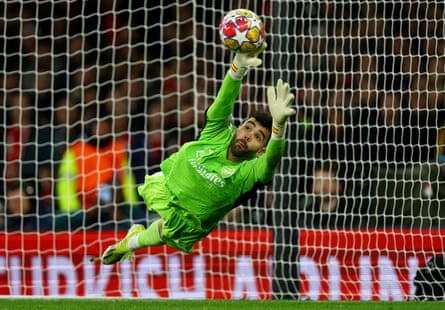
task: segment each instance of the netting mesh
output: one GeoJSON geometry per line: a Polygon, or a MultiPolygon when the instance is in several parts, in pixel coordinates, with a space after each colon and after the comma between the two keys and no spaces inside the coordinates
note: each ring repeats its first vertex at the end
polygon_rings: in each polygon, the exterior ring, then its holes
{"type": "Polygon", "coordinates": [[[1,159],[2,177],[0,186],[1,218],[0,295],[136,296],[182,298],[412,299],[416,292],[413,280],[416,270],[430,258],[442,254],[445,245],[440,233],[445,224],[445,137],[444,124],[445,74],[444,3],[438,1],[226,1],[185,0],[181,1],[8,1],[0,4],[0,45],[1,159]],[[274,181],[229,214],[191,257],[160,247],[138,256],[137,265],[126,263],[112,270],[86,264],[88,256],[100,254],[107,245],[119,239],[132,223],[148,224],[157,216],[147,211],[135,188],[144,182],[144,176],[158,171],[161,161],[176,151],[183,143],[195,139],[204,123],[204,111],[213,101],[233,55],[220,44],[217,26],[226,11],[241,7],[251,9],[261,16],[266,26],[268,49],[262,54],[263,66],[251,70],[244,83],[232,118],[239,125],[255,107],[266,105],[265,87],[282,78],[291,84],[296,97],[297,116],[289,120],[287,150],[274,181]]]}

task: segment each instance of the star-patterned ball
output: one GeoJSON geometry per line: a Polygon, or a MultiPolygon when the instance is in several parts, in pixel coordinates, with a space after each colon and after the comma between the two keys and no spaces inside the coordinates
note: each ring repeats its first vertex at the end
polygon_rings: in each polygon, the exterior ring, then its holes
{"type": "Polygon", "coordinates": [[[221,21],[219,27],[220,38],[225,46],[231,50],[238,53],[248,53],[253,51],[262,45],[265,37],[265,30],[264,25],[260,17],[252,11],[245,9],[236,9],[238,10],[233,10],[227,13],[221,21]]]}

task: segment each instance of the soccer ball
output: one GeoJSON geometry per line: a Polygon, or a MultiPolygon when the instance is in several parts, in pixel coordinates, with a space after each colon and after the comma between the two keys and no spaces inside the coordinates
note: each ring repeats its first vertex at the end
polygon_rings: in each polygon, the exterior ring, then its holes
{"type": "Polygon", "coordinates": [[[236,9],[238,10],[233,10],[227,13],[221,21],[219,27],[220,37],[224,45],[231,50],[238,53],[248,53],[254,51],[262,45],[265,37],[265,32],[264,25],[260,17],[252,11],[245,9],[236,9]]]}

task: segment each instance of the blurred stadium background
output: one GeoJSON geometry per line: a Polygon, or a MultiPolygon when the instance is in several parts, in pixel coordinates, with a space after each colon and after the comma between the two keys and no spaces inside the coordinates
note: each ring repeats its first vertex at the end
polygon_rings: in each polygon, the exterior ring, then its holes
{"type": "MultiPolygon", "coordinates": [[[[439,257],[444,253],[445,199],[445,131],[444,124],[445,74],[444,3],[440,1],[280,1],[272,0],[215,2],[206,0],[156,1],[10,1],[1,2],[0,37],[0,118],[0,163],[2,174],[0,186],[0,294],[6,296],[44,296],[129,297],[195,299],[407,300],[417,298],[433,298],[434,292],[420,291],[414,280],[417,272],[431,257],[439,257]],[[193,254],[186,255],[161,247],[139,252],[135,263],[110,267],[87,263],[90,256],[98,255],[134,222],[147,224],[156,218],[133,193],[146,174],[158,170],[161,160],[198,135],[205,108],[211,105],[233,55],[220,44],[217,24],[228,10],[243,7],[257,12],[266,24],[268,50],[263,54],[264,66],[251,71],[245,81],[234,116],[235,124],[248,116],[253,104],[265,105],[265,87],[282,78],[289,81],[296,96],[297,115],[290,123],[287,153],[274,182],[226,217],[217,231],[199,245],[193,254]]],[[[443,278],[435,284],[445,285],[443,278]]]]}

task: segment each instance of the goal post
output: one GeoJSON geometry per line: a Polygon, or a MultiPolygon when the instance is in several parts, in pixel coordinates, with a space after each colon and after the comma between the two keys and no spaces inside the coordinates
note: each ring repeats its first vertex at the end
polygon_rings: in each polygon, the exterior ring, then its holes
{"type": "Polygon", "coordinates": [[[0,184],[0,296],[61,296],[208,299],[393,300],[444,298],[431,288],[445,288],[445,281],[440,276],[441,258],[445,249],[445,84],[444,27],[445,5],[439,1],[287,1],[273,0],[243,1],[173,0],[150,1],[9,1],[0,4],[0,72],[1,128],[0,166],[3,172],[0,184]],[[136,190],[146,175],[158,172],[160,163],[187,142],[196,138],[204,124],[204,113],[215,98],[233,56],[219,40],[218,25],[225,12],[242,7],[258,13],[265,25],[268,48],[261,56],[264,65],[251,69],[243,82],[232,119],[237,126],[258,106],[266,107],[266,88],[281,78],[290,83],[297,115],[288,120],[286,151],[272,183],[261,188],[224,218],[214,232],[197,244],[192,254],[181,253],[165,246],[137,250],[135,260],[108,267],[88,261],[124,236],[131,223],[147,225],[157,219],[157,215],[147,211],[136,190]],[[435,278],[417,272],[428,262],[434,265],[435,278]]]}

